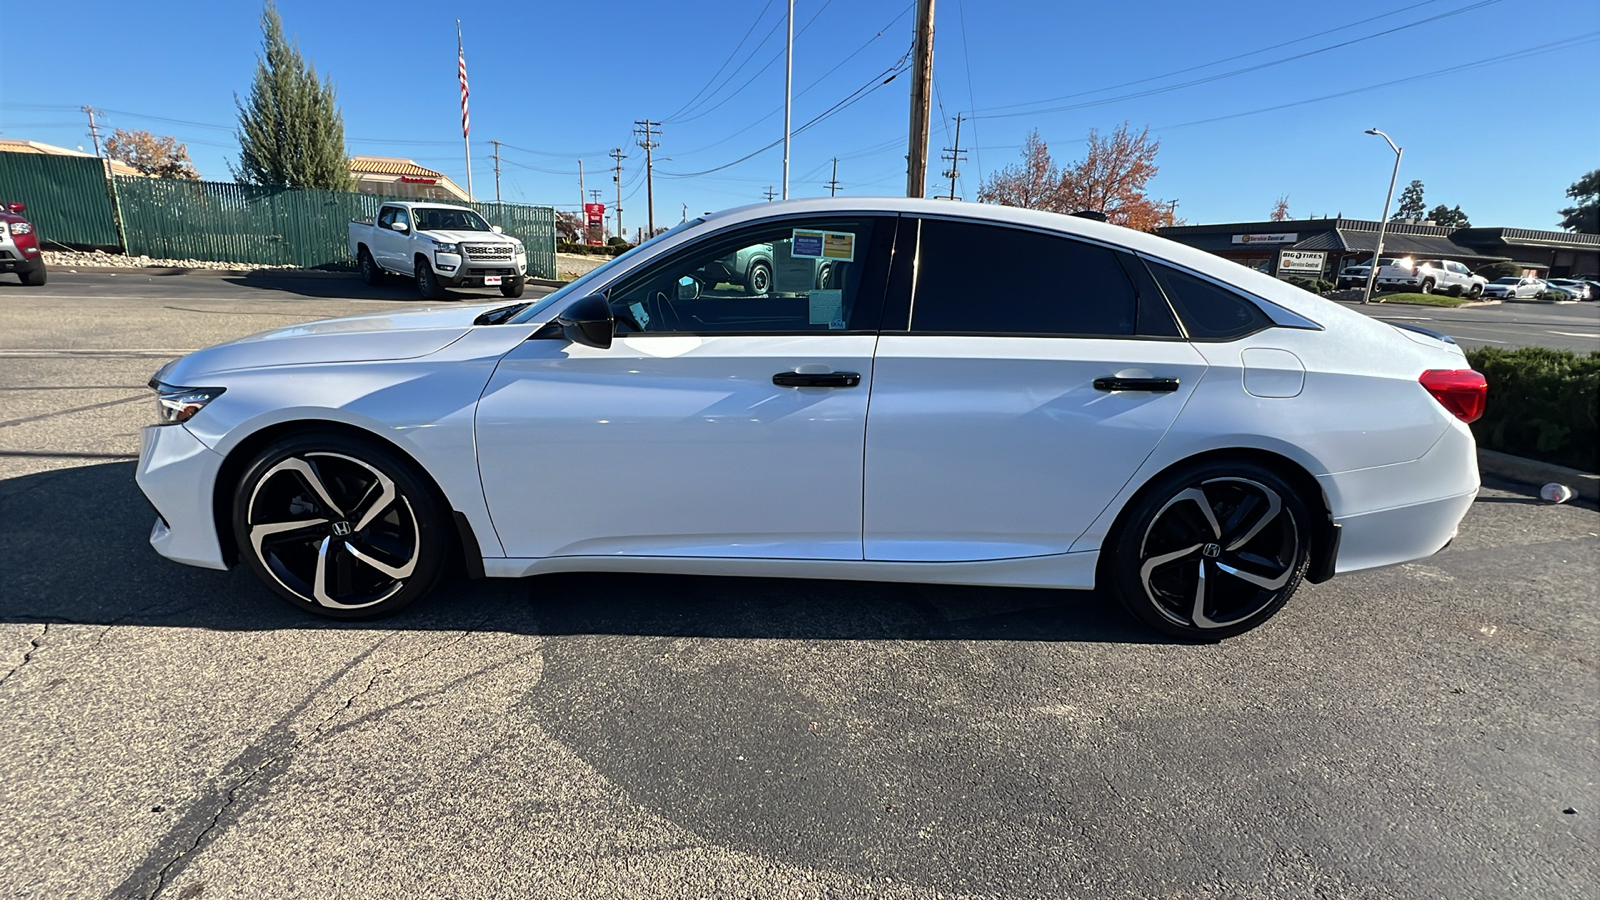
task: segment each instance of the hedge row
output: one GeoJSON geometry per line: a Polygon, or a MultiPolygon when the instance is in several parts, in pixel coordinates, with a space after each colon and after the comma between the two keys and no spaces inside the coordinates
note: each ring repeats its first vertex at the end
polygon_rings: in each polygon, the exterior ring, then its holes
{"type": "Polygon", "coordinates": [[[1573,351],[1533,347],[1507,350],[1492,347],[1466,351],[1471,366],[1484,375],[1490,387],[1485,415],[1471,426],[1480,446],[1520,456],[1547,461],[1591,472],[1600,472],[1600,352],[1581,356],[1573,351]]]}

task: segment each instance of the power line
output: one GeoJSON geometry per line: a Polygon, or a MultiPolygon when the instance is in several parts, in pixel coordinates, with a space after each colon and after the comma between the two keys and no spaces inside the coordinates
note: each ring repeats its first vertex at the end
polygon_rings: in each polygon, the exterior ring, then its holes
{"type": "Polygon", "coordinates": [[[695,103],[739,53],[752,33],[770,9],[774,0],[768,0],[738,44],[718,69],[686,104],[664,118],[664,121],[672,121],[695,103]]]}
{"type": "MultiPolygon", "coordinates": [[[[738,88],[712,106],[685,118],[674,120],[665,118],[664,122],[681,124],[694,121],[708,115],[728,102],[751,85],[775,63],[785,55],[781,52],[776,54],[759,70],[751,76],[738,88]]],[[[796,39],[804,34],[828,6],[831,4],[832,0],[826,0],[818,10],[795,35],[796,39]]],[[[750,59],[754,59],[754,55],[777,30],[782,24],[781,19],[779,24],[775,24],[767,36],[751,55],[750,59]]]]}
{"type": "Polygon", "coordinates": [[[959,175],[959,163],[966,160],[965,151],[961,151],[959,143],[962,115],[958,113],[955,119],[956,125],[955,129],[954,146],[945,148],[945,152],[941,155],[941,159],[950,162],[950,167],[942,174],[950,180],[950,192],[947,199],[953,200],[960,199],[956,193],[956,182],[959,175]]]}
{"type": "Polygon", "coordinates": [[[1500,3],[1505,0],[1480,0],[1470,5],[1406,24],[1284,57],[1179,83],[1091,101],[1041,109],[1023,110],[1019,108],[1099,93],[1110,89],[1102,89],[994,107],[974,112],[975,119],[994,119],[1041,115],[1100,106],[1153,96],[1234,77],[1336,50],[1500,3]],[[1015,112],[993,112],[993,110],[1019,109],[1015,112]]]}
{"type": "MultiPolygon", "coordinates": [[[[964,20],[964,3],[960,0],[956,0],[956,4],[967,84],[969,92],[968,101],[969,108],[975,108],[976,104],[972,83],[972,75],[966,27],[964,20]]],[[[981,162],[981,156],[976,145],[976,127],[972,126],[974,163],[977,165],[980,188],[983,178],[983,172],[981,162]]],[[[1436,2],[1436,0],[1425,0],[1425,2],[1436,2]]]]}
{"type": "Polygon", "coordinates": [[[650,236],[654,236],[653,203],[653,149],[661,145],[654,139],[660,135],[660,122],[645,120],[635,120],[635,136],[639,138],[636,143],[646,151],[647,219],[647,231],[650,236]]]}

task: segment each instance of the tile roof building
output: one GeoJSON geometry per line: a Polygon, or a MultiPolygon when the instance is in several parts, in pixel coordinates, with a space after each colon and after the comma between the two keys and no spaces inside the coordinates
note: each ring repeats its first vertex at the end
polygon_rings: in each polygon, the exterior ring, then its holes
{"type": "Polygon", "coordinates": [[[366,156],[353,156],[350,161],[350,169],[357,183],[357,190],[362,193],[409,199],[460,201],[470,200],[467,194],[449,178],[440,172],[423,167],[409,159],[401,158],[366,156]]]}

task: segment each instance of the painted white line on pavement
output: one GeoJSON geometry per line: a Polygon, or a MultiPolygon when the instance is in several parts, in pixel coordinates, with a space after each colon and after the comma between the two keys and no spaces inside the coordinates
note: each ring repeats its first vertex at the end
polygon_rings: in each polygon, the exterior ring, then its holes
{"type": "Polygon", "coordinates": [[[1588,338],[1600,338],[1600,333],[1578,333],[1558,331],[1549,331],[1548,333],[1557,335],[1566,336],[1588,338]]]}

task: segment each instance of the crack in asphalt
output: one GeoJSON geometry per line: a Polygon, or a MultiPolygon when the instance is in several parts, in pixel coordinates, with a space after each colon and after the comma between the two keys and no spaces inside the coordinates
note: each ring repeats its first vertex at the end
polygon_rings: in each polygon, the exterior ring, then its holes
{"type": "Polygon", "coordinates": [[[173,826],[146,856],[143,862],[108,896],[114,900],[153,900],[193,861],[197,853],[226,832],[226,820],[236,821],[248,804],[251,794],[258,798],[264,789],[287,771],[300,749],[381,717],[407,703],[441,694],[475,677],[504,667],[527,657],[527,653],[473,671],[429,691],[413,694],[332,728],[328,725],[372,690],[382,678],[408,668],[467,639],[485,623],[480,622],[451,639],[373,675],[364,687],[350,695],[335,711],[316,724],[305,737],[296,739],[292,731],[293,722],[317,700],[399,632],[391,631],[322,682],[270,728],[264,736],[238,754],[222,771],[237,770],[243,773],[226,788],[213,792],[209,802],[202,802],[173,826]]]}
{"type": "Polygon", "coordinates": [[[14,667],[4,676],[0,678],[0,685],[2,685],[31,661],[36,651],[40,649],[44,639],[48,634],[51,623],[45,622],[38,636],[30,639],[30,648],[25,653],[20,663],[14,667]]]}

